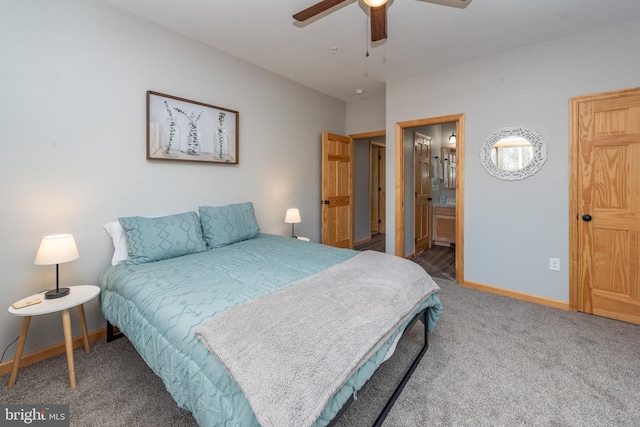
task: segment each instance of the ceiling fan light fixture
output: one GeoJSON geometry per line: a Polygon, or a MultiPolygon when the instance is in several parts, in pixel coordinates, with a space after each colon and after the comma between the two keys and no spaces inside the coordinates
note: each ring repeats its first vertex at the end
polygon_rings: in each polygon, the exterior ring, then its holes
{"type": "Polygon", "coordinates": [[[371,7],[379,7],[387,3],[387,0],[363,0],[365,4],[366,4],[371,7]]]}

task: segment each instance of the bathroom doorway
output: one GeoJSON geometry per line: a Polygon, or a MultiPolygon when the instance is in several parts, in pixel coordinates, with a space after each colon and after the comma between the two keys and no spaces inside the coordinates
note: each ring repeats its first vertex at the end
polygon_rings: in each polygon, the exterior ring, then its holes
{"type": "Polygon", "coordinates": [[[414,245],[415,241],[414,204],[415,192],[413,155],[414,151],[414,132],[418,131],[422,134],[432,137],[433,144],[431,153],[432,169],[432,200],[440,209],[432,215],[431,222],[432,227],[433,251],[422,251],[416,260],[430,264],[429,257],[433,255],[437,266],[449,259],[455,260],[451,266],[456,274],[446,273],[450,278],[459,282],[464,282],[464,115],[460,114],[396,123],[396,198],[395,251],[396,255],[406,257],[415,257],[414,245]],[[434,225],[434,216],[442,225],[439,231],[437,221],[434,225]],[[449,142],[449,136],[455,136],[455,142],[449,142]]]}

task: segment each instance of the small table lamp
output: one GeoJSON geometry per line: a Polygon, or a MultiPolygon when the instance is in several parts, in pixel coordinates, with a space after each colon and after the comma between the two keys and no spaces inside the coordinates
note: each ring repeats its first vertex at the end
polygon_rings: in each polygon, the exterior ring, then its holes
{"type": "Polygon", "coordinates": [[[297,223],[301,223],[301,218],[299,210],[295,208],[292,208],[287,210],[285,218],[285,223],[290,223],[292,228],[292,233],[291,237],[295,237],[294,232],[294,224],[297,223]]]}
{"type": "Polygon", "coordinates": [[[58,235],[45,236],[42,240],[34,261],[35,265],[56,265],[56,289],[45,292],[45,299],[52,299],[62,297],[69,294],[69,288],[59,288],[59,264],[75,260],[79,258],[79,253],[72,234],[62,234],[58,235]]]}

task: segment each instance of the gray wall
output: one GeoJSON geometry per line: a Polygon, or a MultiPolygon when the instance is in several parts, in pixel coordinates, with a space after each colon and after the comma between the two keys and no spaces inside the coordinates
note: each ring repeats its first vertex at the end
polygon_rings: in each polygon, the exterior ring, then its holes
{"type": "MultiPolygon", "coordinates": [[[[80,253],[80,260],[60,265],[61,284],[96,284],[100,271],[111,261],[112,245],[102,225],[119,217],[131,215],[162,215],[197,209],[198,205],[216,205],[253,200],[263,232],[289,235],[290,227],[283,222],[286,208],[299,207],[303,222],[296,225],[296,232],[317,242],[320,236],[320,169],[321,131],[346,134],[346,107],[345,103],[295,83],[95,0],[5,1],[0,8],[0,125],[3,151],[0,157],[0,200],[0,269],[3,279],[0,283],[0,350],[18,335],[21,319],[8,314],[5,308],[15,301],[55,284],[55,267],[32,264],[42,236],[66,232],[74,234],[80,253]],[[151,90],[240,111],[239,166],[146,161],[145,91],[151,90]]],[[[33,318],[25,352],[63,341],[60,313],[33,318]]],[[[96,300],[86,306],[89,330],[105,327],[96,300]]],[[[11,358],[15,349],[13,345],[4,358],[11,358]]],[[[73,326],[79,334],[74,311],[73,326]]]]}
{"type": "MultiPolygon", "coordinates": [[[[555,40],[405,78],[388,81],[386,96],[387,161],[387,188],[393,188],[395,177],[394,155],[395,141],[395,122],[461,113],[465,113],[465,279],[471,281],[566,302],[569,296],[568,276],[569,114],[569,97],[638,86],[640,21],[636,20],[574,36],[555,40]],[[499,128],[507,126],[525,126],[537,131],[548,143],[548,160],[540,172],[534,176],[518,182],[501,181],[486,174],[479,163],[480,148],[486,137],[499,128]],[[549,271],[549,256],[561,259],[561,272],[549,271]]],[[[390,224],[395,221],[395,198],[393,192],[387,192],[387,219],[390,224]]],[[[395,237],[394,229],[390,227],[387,236],[387,252],[393,252],[395,237]]]]}
{"type": "Polygon", "coordinates": [[[364,98],[360,100],[347,103],[346,110],[347,133],[352,134],[365,133],[385,130],[386,98],[385,93],[364,98]]]}

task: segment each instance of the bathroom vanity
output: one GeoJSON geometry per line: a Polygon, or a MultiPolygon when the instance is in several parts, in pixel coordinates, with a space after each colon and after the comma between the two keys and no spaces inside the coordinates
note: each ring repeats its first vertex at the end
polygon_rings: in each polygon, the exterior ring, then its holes
{"type": "Polygon", "coordinates": [[[433,208],[433,235],[434,245],[445,246],[450,247],[455,245],[455,224],[456,218],[455,205],[435,204],[433,208]]]}

